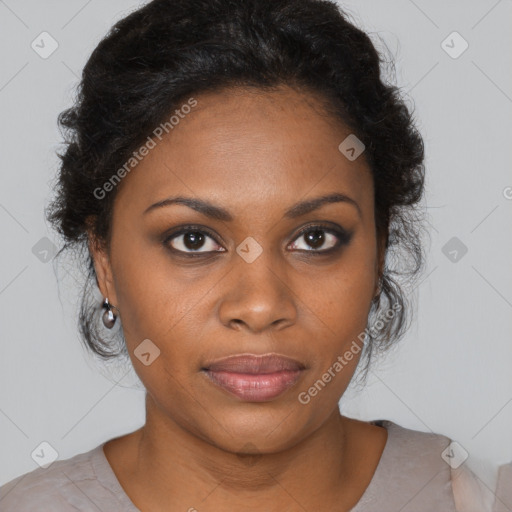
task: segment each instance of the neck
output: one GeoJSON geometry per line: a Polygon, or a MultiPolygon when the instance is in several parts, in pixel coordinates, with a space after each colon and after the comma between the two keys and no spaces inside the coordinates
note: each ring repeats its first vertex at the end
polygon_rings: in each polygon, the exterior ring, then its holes
{"type": "Polygon", "coordinates": [[[355,460],[361,457],[349,439],[352,430],[351,420],[340,415],[338,407],[332,412],[327,421],[293,446],[284,450],[261,453],[250,443],[246,444],[241,454],[219,448],[207,439],[203,439],[173,421],[161,411],[147,394],[146,405],[146,425],[139,430],[136,440],[136,479],[139,487],[152,496],[151,510],[190,509],[191,505],[199,506],[202,500],[203,510],[232,510],[238,506],[243,509],[252,511],[287,510],[317,510],[331,505],[341,510],[345,499],[347,511],[357,501],[365,487],[359,492],[357,486],[361,476],[355,460]]]}

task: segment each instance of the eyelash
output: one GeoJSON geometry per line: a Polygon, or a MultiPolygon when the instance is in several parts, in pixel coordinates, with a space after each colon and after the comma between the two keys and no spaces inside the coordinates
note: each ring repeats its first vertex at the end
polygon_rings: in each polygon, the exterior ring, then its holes
{"type": "MultiPolygon", "coordinates": [[[[340,228],[335,228],[330,225],[319,223],[306,226],[300,230],[292,241],[293,243],[306,233],[312,232],[320,230],[333,235],[338,238],[337,243],[331,248],[324,250],[315,250],[317,249],[306,250],[298,249],[297,252],[302,252],[308,255],[319,256],[331,254],[337,251],[343,246],[349,244],[353,233],[340,228]]],[[[214,240],[217,245],[221,245],[217,240],[216,236],[207,228],[196,225],[188,225],[178,229],[165,237],[162,243],[167,248],[175,254],[188,258],[194,258],[201,257],[222,251],[187,252],[172,248],[169,244],[171,240],[181,235],[192,232],[206,235],[214,240]]]]}

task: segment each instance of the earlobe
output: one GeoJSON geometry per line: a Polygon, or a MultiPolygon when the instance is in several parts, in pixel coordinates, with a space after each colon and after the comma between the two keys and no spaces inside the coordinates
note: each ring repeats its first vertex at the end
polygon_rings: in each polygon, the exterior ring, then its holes
{"type": "Polygon", "coordinates": [[[104,245],[98,241],[96,237],[88,230],[88,243],[89,253],[93,261],[96,277],[97,285],[101,293],[104,297],[108,297],[110,303],[117,304],[117,298],[115,292],[113,277],[109,256],[104,245]]]}

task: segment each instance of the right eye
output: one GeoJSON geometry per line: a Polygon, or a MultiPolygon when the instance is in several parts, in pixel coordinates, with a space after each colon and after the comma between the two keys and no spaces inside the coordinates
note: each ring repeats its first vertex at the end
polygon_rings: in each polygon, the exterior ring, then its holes
{"type": "Polygon", "coordinates": [[[180,230],[169,235],[164,241],[164,245],[168,247],[173,251],[183,253],[184,255],[203,254],[214,252],[223,252],[224,250],[215,240],[211,234],[203,229],[195,228],[193,226],[189,226],[180,229],[180,230]],[[219,251],[218,247],[222,248],[219,251]]]}

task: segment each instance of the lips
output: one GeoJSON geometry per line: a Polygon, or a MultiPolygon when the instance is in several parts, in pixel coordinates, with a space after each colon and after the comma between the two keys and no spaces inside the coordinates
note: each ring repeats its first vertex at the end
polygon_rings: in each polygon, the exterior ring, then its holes
{"type": "Polygon", "coordinates": [[[212,371],[222,371],[247,374],[258,374],[273,373],[286,370],[293,371],[304,369],[304,365],[293,359],[287,357],[274,354],[270,354],[258,356],[256,355],[244,354],[221,359],[205,365],[205,369],[212,371]]]}
{"type": "Polygon", "coordinates": [[[244,401],[255,402],[263,402],[275,399],[289,389],[297,382],[305,368],[303,364],[291,358],[275,354],[258,355],[242,354],[210,362],[202,369],[209,381],[230,394],[236,396],[244,401]]]}

